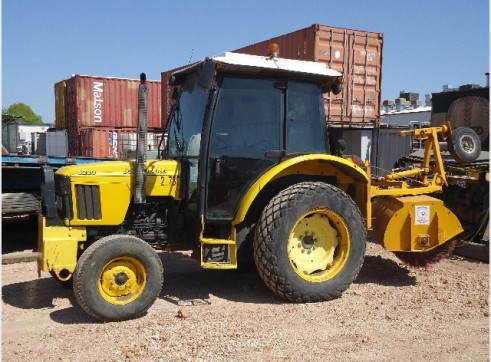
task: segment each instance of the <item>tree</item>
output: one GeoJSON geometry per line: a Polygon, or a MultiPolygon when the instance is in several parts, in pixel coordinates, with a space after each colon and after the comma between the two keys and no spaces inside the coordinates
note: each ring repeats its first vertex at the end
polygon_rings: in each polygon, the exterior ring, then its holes
{"type": "Polygon", "coordinates": [[[23,103],[17,103],[11,105],[6,109],[2,109],[2,120],[6,116],[16,116],[20,117],[19,121],[32,124],[41,124],[43,123],[41,115],[36,115],[31,108],[27,105],[23,103]]]}

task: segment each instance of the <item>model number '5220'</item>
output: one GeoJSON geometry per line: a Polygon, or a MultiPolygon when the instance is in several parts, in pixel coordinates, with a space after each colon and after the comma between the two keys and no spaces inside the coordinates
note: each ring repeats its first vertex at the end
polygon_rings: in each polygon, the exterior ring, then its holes
{"type": "Polygon", "coordinates": [[[87,169],[81,169],[77,171],[77,175],[95,175],[96,173],[96,171],[95,170],[87,169]]]}

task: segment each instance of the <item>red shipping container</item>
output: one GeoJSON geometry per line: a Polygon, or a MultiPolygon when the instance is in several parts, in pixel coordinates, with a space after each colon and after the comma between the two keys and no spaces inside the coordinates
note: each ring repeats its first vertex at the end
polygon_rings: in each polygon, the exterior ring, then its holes
{"type": "MultiPolygon", "coordinates": [[[[314,24],[310,27],[264,41],[238,49],[233,52],[257,55],[267,55],[268,44],[275,43],[280,47],[280,57],[291,59],[324,62],[330,68],[343,73],[343,91],[337,95],[331,93],[325,94],[326,122],[333,124],[345,124],[378,125],[380,113],[381,94],[383,34],[314,24]]],[[[163,85],[162,100],[162,119],[166,119],[173,102],[171,98],[173,89],[167,85],[171,74],[179,68],[161,73],[161,80],[163,85]]]]}
{"type": "MultiPolygon", "coordinates": [[[[116,159],[123,159],[127,158],[129,151],[136,151],[136,129],[132,128],[118,129],[98,127],[92,128],[81,128],[77,138],[78,150],[76,156],[100,158],[108,157],[116,159]]],[[[152,150],[156,150],[161,136],[161,132],[149,132],[147,135],[147,151],[152,150]]]]}
{"type": "MultiPolygon", "coordinates": [[[[55,84],[55,99],[57,100],[55,110],[57,129],[74,129],[84,127],[116,127],[120,128],[137,127],[138,115],[138,92],[140,81],[132,79],[86,76],[76,75],[66,80],[55,84]]],[[[148,89],[148,128],[161,128],[161,88],[160,81],[147,81],[148,89]]]]}

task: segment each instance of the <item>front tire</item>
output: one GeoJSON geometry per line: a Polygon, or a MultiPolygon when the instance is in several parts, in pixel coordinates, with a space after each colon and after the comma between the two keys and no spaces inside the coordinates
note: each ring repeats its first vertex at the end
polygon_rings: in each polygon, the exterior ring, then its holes
{"type": "Polygon", "coordinates": [[[82,309],[95,318],[104,321],[118,321],[136,318],[144,314],[151,306],[159,294],[163,284],[163,267],[159,256],[151,246],[142,240],[132,236],[122,235],[112,235],[100,239],[90,246],[81,256],[77,264],[73,279],[73,287],[76,298],[82,309]]]}
{"type": "Polygon", "coordinates": [[[338,188],[321,182],[302,182],[289,187],[273,198],[264,210],[256,227],[254,243],[254,255],[259,274],[269,288],[278,295],[288,300],[298,302],[316,302],[328,300],[338,297],[347,289],[357,276],[363,263],[366,246],[366,231],[359,209],[350,197],[338,188]]]}

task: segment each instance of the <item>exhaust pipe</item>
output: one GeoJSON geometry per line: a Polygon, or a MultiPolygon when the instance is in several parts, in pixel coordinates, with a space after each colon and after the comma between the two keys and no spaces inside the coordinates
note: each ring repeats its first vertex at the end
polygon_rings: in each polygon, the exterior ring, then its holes
{"type": "Polygon", "coordinates": [[[134,196],[134,204],[142,204],[146,202],[146,189],[145,185],[146,181],[145,167],[146,157],[147,132],[148,126],[148,88],[146,82],[146,77],[145,73],[140,73],[140,82],[138,96],[138,122],[137,137],[136,160],[135,185],[134,196]]]}

